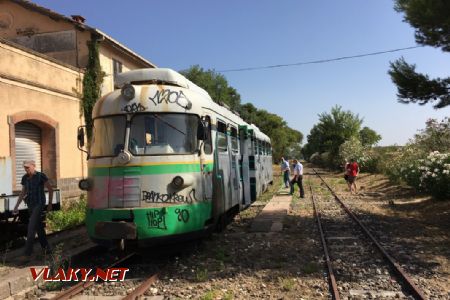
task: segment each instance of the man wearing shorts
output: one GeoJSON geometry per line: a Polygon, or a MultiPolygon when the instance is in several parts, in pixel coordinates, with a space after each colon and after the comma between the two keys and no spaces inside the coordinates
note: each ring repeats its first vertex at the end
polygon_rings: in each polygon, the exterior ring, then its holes
{"type": "Polygon", "coordinates": [[[356,194],[357,192],[356,179],[359,173],[359,167],[355,159],[353,158],[352,158],[347,166],[347,172],[348,176],[347,183],[349,187],[351,194],[355,193],[356,194]]]}

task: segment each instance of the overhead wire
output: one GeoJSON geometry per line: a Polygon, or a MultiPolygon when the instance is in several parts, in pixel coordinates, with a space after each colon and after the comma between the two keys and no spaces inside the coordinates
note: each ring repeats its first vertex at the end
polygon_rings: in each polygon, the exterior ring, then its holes
{"type": "Polygon", "coordinates": [[[267,66],[249,67],[230,69],[221,70],[215,71],[220,73],[231,72],[249,71],[256,70],[269,69],[287,67],[295,66],[299,66],[313,64],[318,64],[344,60],[364,57],[371,56],[379,55],[389,53],[401,51],[414,49],[424,47],[423,45],[418,45],[414,46],[408,47],[381,51],[374,52],[355,55],[339,57],[336,58],[324,59],[310,61],[293,63],[285,64],[269,65],[267,66]]]}

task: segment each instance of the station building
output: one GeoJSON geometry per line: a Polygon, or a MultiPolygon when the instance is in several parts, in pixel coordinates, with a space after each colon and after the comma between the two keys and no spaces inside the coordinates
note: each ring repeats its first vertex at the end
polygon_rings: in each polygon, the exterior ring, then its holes
{"type": "Polygon", "coordinates": [[[102,95],[114,90],[114,75],[120,72],[139,68],[155,68],[154,64],[99,30],[88,26],[82,16],[67,17],[28,1],[20,0],[0,0],[0,144],[0,194],[15,195],[21,190],[20,179],[25,174],[21,162],[26,159],[35,159],[38,170],[46,173],[54,187],[60,188],[60,198],[65,199],[79,196],[78,180],[87,175],[86,155],[77,149],[76,133],[78,126],[84,124],[81,107],[83,77],[87,66],[89,54],[88,43],[92,41],[98,41],[100,65],[105,75],[101,89],[102,95]]]}

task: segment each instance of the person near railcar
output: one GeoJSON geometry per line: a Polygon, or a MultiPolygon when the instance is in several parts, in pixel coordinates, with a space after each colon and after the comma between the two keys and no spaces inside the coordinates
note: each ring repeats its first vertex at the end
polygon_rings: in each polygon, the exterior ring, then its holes
{"type": "Polygon", "coordinates": [[[293,162],[294,163],[293,168],[293,172],[294,176],[292,180],[290,182],[290,195],[293,195],[294,191],[294,186],[296,182],[299,187],[300,191],[300,197],[304,199],[305,195],[304,190],[302,182],[303,178],[303,165],[296,159],[294,159],[293,162]]]}
{"type": "Polygon", "coordinates": [[[289,187],[290,177],[290,169],[289,162],[282,157],[281,159],[282,159],[281,165],[281,169],[283,176],[283,181],[285,185],[286,189],[287,188],[289,187]]]}
{"type": "Polygon", "coordinates": [[[51,248],[47,240],[43,222],[42,213],[44,212],[46,199],[44,189],[44,187],[47,188],[49,195],[49,202],[47,208],[47,212],[52,210],[53,189],[46,175],[42,172],[38,172],[35,168],[35,162],[32,160],[24,160],[23,165],[26,172],[21,181],[22,186],[22,190],[14,209],[13,214],[18,215],[18,207],[23,200],[28,205],[29,221],[27,231],[27,236],[24,253],[21,259],[24,260],[29,260],[32,254],[35,237],[36,233],[37,233],[40,244],[45,253],[51,253],[51,248]]]}

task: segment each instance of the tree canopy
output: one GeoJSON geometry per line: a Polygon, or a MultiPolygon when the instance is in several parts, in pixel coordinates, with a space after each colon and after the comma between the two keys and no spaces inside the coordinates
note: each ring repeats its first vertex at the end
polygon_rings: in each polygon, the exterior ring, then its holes
{"type": "Polygon", "coordinates": [[[222,75],[217,73],[213,70],[205,70],[197,65],[180,72],[190,80],[207,91],[213,100],[218,103],[222,102],[228,105],[233,111],[238,112],[243,120],[250,124],[255,124],[259,129],[270,137],[273,150],[273,159],[278,160],[283,156],[290,157],[300,154],[300,145],[303,139],[302,133],[288,126],[286,121],[281,117],[265,110],[256,108],[253,104],[249,103],[241,104],[241,97],[237,90],[228,85],[226,78],[222,75]]]}
{"type": "Polygon", "coordinates": [[[321,154],[323,153],[327,153],[327,164],[330,166],[335,166],[339,165],[339,150],[341,145],[348,141],[355,139],[360,143],[365,145],[370,146],[378,142],[382,138],[375,131],[367,127],[361,128],[363,121],[356,113],[356,115],[350,111],[345,111],[339,106],[334,106],[329,114],[326,112],[319,114],[319,122],[313,126],[307,138],[307,143],[303,148],[303,153],[306,158],[310,158],[315,153],[321,154]]]}
{"type": "Polygon", "coordinates": [[[316,152],[322,153],[325,152],[329,152],[333,155],[337,155],[339,151],[339,146],[353,136],[357,136],[359,132],[363,120],[349,111],[343,111],[339,105],[332,108],[330,113],[323,113],[319,114],[319,122],[315,125],[313,127],[309,135],[307,136],[308,146],[307,150],[313,152],[309,153],[305,153],[309,156],[316,152]]]}
{"type": "Polygon", "coordinates": [[[241,101],[240,94],[233,87],[229,86],[227,81],[225,77],[218,73],[213,70],[205,70],[198,65],[194,65],[188,69],[180,71],[180,73],[193,82],[199,86],[207,91],[213,100],[218,103],[224,103],[231,108],[230,109],[234,111],[238,111],[240,107],[241,101]]]}
{"type": "MultiPolygon", "coordinates": [[[[440,48],[446,52],[450,52],[450,1],[442,0],[395,0],[395,10],[404,14],[404,21],[409,23],[415,30],[415,38],[417,43],[421,45],[426,45],[440,48]]],[[[431,102],[437,101],[434,108],[442,108],[450,105],[450,77],[431,79],[426,75],[416,72],[416,66],[413,64],[409,64],[402,58],[390,63],[390,68],[388,72],[393,82],[397,85],[398,91],[398,100],[402,103],[417,103],[421,105],[431,102]]]]}
{"type": "Polygon", "coordinates": [[[360,139],[359,139],[363,147],[364,146],[372,146],[379,142],[381,140],[381,136],[378,134],[373,130],[366,126],[360,130],[359,135],[360,139]]]}

